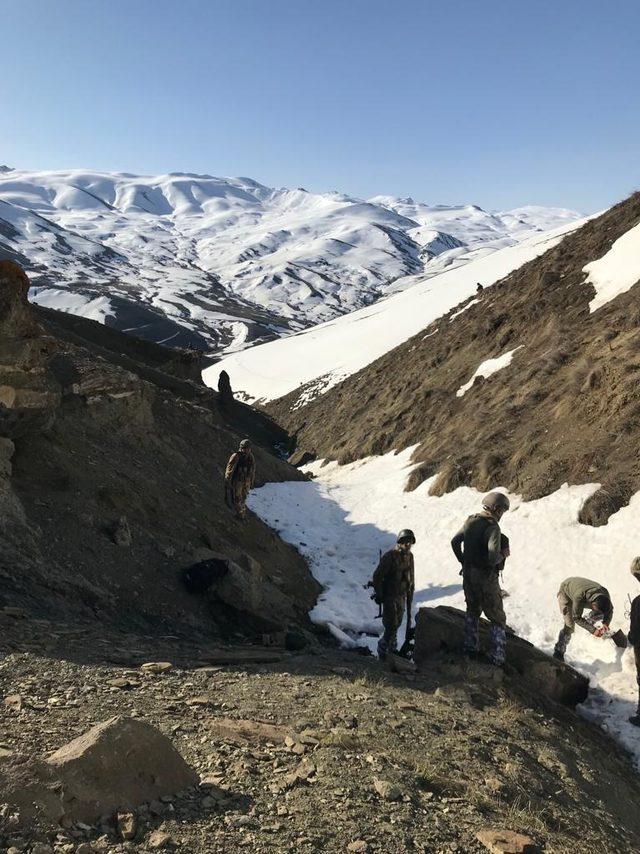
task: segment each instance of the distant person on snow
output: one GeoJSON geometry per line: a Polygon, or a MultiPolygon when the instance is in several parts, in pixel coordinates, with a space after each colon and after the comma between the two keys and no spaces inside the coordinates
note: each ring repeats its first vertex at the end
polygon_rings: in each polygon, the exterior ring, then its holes
{"type": "Polygon", "coordinates": [[[226,404],[232,403],[234,400],[233,392],[231,387],[229,374],[224,370],[222,370],[219,375],[218,384],[218,391],[221,403],[226,404]]]}
{"type": "Polygon", "coordinates": [[[251,447],[251,443],[247,438],[240,442],[238,451],[233,453],[228,462],[225,473],[225,501],[231,509],[235,510],[237,517],[243,520],[246,518],[246,500],[249,492],[254,485],[255,477],[255,461],[251,447]]]}
{"type": "MultiPolygon", "coordinates": [[[[628,719],[635,726],[640,727],[640,594],[633,599],[631,604],[630,629],[628,636],[629,643],[633,646],[636,666],[636,676],[638,687],[638,706],[635,715],[628,719]]],[[[636,557],[631,564],[631,572],[636,580],[640,583],[640,557],[636,557]]]]}
{"type": "Polygon", "coordinates": [[[491,624],[489,662],[496,666],[503,666],[506,655],[506,620],[499,581],[499,572],[509,554],[508,541],[502,537],[499,524],[500,520],[510,505],[508,497],[500,492],[492,492],[484,497],[482,512],[469,517],[450,542],[455,555],[462,567],[463,584],[466,608],[463,649],[467,655],[477,655],[479,651],[479,618],[483,612],[491,624]]]}
{"type": "Polygon", "coordinates": [[[382,555],[373,576],[372,582],[375,602],[382,606],[382,617],[384,632],[378,643],[378,656],[383,659],[388,652],[395,652],[397,648],[397,633],[403,619],[406,604],[407,621],[411,621],[411,611],[415,586],[414,559],[411,550],[416,541],[412,531],[406,528],[398,534],[396,546],[382,555]]]}
{"type": "Polygon", "coordinates": [[[476,292],[478,294],[480,294],[483,290],[484,289],[482,284],[481,283],[477,283],[476,292]]]}
{"type": "Polygon", "coordinates": [[[613,607],[608,590],[597,582],[581,577],[571,577],[564,580],[560,586],[557,598],[560,610],[564,618],[564,626],[561,630],[554,649],[553,657],[563,662],[569,641],[575,630],[577,624],[596,637],[601,638],[609,633],[609,628],[613,613],[613,607]],[[582,615],[586,608],[591,608],[590,614],[584,619],[582,615]],[[597,628],[595,623],[601,620],[603,625],[597,628]]]}

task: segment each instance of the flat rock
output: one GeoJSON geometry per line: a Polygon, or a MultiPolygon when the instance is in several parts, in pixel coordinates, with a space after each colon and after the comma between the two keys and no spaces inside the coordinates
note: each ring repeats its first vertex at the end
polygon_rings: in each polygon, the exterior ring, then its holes
{"type": "Polygon", "coordinates": [[[268,742],[276,744],[285,744],[287,738],[293,738],[293,732],[288,729],[271,724],[250,720],[226,718],[216,718],[211,721],[210,729],[218,738],[240,744],[250,744],[268,742]]]}
{"type": "Polygon", "coordinates": [[[167,672],[173,668],[173,664],[170,662],[148,662],[140,665],[140,669],[144,672],[151,673],[162,673],[167,672]]]}
{"type": "Polygon", "coordinates": [[[477,833],[476,837],[480,843],[484,845],[492,854],[539,854],[540,849],[530,837],[508,830],[485,829],[477,833]]]}
{"type": "Polygon", "coordinates": [[[118,808],[130,808],[197,785],[199,776],[184,760],[165,736],[153,727],[141,721],[121,716],[116,716],[101,723],[52,754],[46,762],[56,778],[62,781],[64,790],[62,798],[65,815],[72,820],[91,823],[101,816],[118,808]]]}
{"type": "Polygon", "coordinates": [[[397,801],[401,799],[402,795],[401,791],[398,786],[388,781],[374,778],[374,789],[383,800],[392,801],[397,801]]]}

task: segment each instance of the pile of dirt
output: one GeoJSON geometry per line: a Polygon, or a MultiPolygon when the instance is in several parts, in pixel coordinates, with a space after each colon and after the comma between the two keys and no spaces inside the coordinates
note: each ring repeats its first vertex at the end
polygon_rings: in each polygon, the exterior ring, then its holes
{"type": "Polygon", "coordinates": [[[17,608],[43,618],[65,618],[173,634],[212,633],[245,636],[297,626],[309,629],[308,610],[313,606],[319,588],[300,555],[251,514],[245,523],[236,520],[224,503],[223,474],[228,457],[245,435],[254,441],[259,483],[301,478],[298,472],[277,456],[288,436],[269,417],[237,402],[222,406],[216,394],[190,378],[195,357],[131,338],[92,321],[32,307],[27,301],[28,280],[13,262],[0,262],[0,500],[2,535],[0,542],[0,608],[17,608]],[[180,580],[183,568],[212,556],[229,560],[229,572],[222,583],[201,596],[189,595],[180,580]]]}
{"type": "Polygon", "coordinates": [[[640,378],[640,292],[637,285],[591,314],[588,307],[595,290],[585,283],[584,265],[603,256],[617,239],[640,222],[640,192],[568,235],[560,244],[454,309],[418,334],[307,405],[293,410],[300,389],[266,407],[297,438],[296,453],[346,462],[419,444],[413,459],[422,464],[413,473],[408,486],[413,488],[438,471],[434,494],[444,494],[463,484],[485,489],[499,483],[529,499],[542,497],[566,483],[602,482],[603,488],[584,509],[582,522],[601,525],[640,488],[640,400],[637,389],[640,378]],[[485,379],[478,378],[462,397],[456,392],[471,379],[481,363],[514,350],[512,364],[485,379]]]}
{"type": "MultiPolygon", "coordinates": [[[[104,815],[104,819],[65,823],[25,821],[12,809],[0,810],[0,850],[76,854],[152,851],[160,845],[189,854],[215,854],[248,850],[259,852],[433,852],[437,854],[487,854],[490,831],[527,836],[534,850],[562,853],[633,852],[640,832],[640,781],[626,757],[601,731],[574,712],[543,699],[518,674],[503,674],[448,653],[430,658],[413,681],[389,673],[378,660],[322,648],[316,655],[276,652],[273,663],[207,665],[204,659],[221,660],[207,648],[179,641],[9,616],[0,614],[0,694],[3,698],[0,771],[25,753],[40,761],[98,723],[119,714],[151,725],[162,732],[200,777],[199,785],[104,815]],[[31,847],[37,839],[49,849],[31,847]]],[[[130,771],[135,775],[144,766],[138,755],[130,771]]],[[[122,808],[127,803],[122,777],[122,808]]]]}

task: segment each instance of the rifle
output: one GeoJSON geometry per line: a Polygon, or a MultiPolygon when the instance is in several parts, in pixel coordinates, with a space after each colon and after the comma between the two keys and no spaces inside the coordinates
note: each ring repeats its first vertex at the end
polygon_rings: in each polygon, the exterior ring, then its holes
{"type": "Polygon", "coordinates": [[[412,603],[412,595],[408,591],[406,600],[407,614],[406,624],[405,639],[399,651],[398,655],[409,658],[412,653],[413,649],[413,642],[415,638],[415,627],[412,627],[411,623],[412,603]]]}

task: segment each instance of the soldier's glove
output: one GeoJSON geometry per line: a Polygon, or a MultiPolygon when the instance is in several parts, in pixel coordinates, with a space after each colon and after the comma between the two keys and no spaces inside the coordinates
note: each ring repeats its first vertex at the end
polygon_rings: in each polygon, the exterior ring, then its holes
{"type": "Polygon", "coordinates": [[[596,628],[593,634],[596,637],[601,638],[605,637],[607,632],[607,628],[605,626],[601,626],[596,628]]]}

